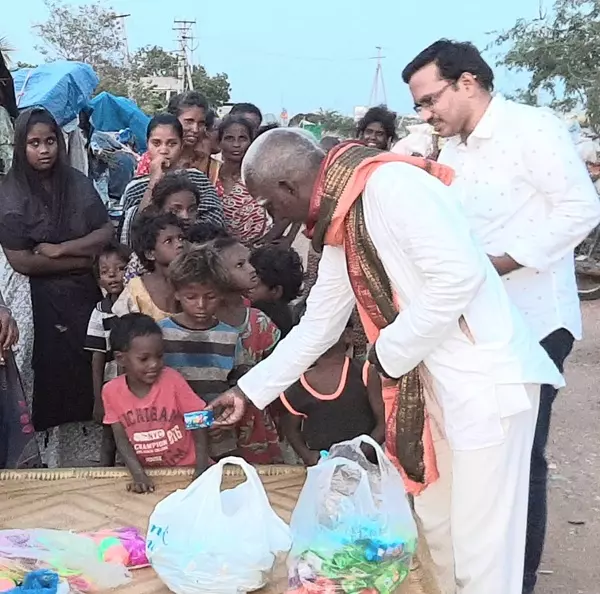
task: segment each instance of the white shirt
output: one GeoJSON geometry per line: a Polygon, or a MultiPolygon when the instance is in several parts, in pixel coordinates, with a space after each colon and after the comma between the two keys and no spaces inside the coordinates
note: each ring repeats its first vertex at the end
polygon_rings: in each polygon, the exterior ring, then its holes
{"type": "MultiPolygon", "coordinates": [[[[562,377],[528,329],[509,299],[498,276],[481,246],[474,240],[458,200],[451,195],[453,190],[417,167],[403,163],[389,163],[379,167],[370,178],[363,194],[366,226],[403,309],[394,322],[382,331],[376,345],[378,357],[387,373],[397,378],[424,361],[433,379],[435,392],[444,412],[446,433],[453,449],[474,449],[499,444],[505,439],[500,419],[529,409],[531,405],[523,383],[563,385],[562,377]],[[470,341],[458,324],[462,314],[475,341],[470,341]]],[[[295,382],[306,369],[340,337],[355,303],[343,249],[326,245],[320,262],[317,280],[309,295],[306,312],[300,322],[276,348],[272,355],[247,373],[239,382],[239,387],[259,407],[264,407],[295,382]]]]}
{"type": "Polygon", "coordinates": [[[581,317],[575,277],[573,250],[600,221],[600,200],[565,125],[549,110],[518,104],[495,95],[483,117],[465,144],[457,137],[447,140],[438,160],[452,167],[458,175],[452,187],[458,188],[469,222],[489,255],[498,256],[506,253],[524,267],[502,277],[509,295],[533,330],[538,341],[560,328],[568,329],[575,338],[581,338],[581,317]]]}

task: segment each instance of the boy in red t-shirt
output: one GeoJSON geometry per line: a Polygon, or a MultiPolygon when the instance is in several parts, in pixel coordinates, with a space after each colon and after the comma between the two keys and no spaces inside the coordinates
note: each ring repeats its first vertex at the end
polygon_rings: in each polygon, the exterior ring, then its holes
{"type": "Polygon", "coordinates": [[[112,427],[118,451],[132,475],[133,483],[127,488],[137,493],[152,492],[155,486],[143,468],[151,467],[195,466],[197,477],[209,466],[206,429],[188,431],[185,427],[184,414],[205,409],[205,402],[196,395],[179,373],[163,364],[163,337],[160,329],[151,317],[138,313],[126,314],[115,322],[110,338],[118,365],[125,370],[125,374],[113,379],[104,386],[102,393],[105,411],[104,423],[112,427]]]}

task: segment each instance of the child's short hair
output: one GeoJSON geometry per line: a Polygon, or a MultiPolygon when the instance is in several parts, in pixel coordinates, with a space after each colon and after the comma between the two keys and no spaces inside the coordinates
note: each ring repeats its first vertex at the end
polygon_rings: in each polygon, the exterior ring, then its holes
{"type": "Polygon", "coordinates": [[[113,239],[101,249],[101,251],[94,257],[93,264],[93,272],[96,279],[99,279],[99,264],[100,258],[106,256],[114,254],[116,255],[126,264],[128,263],[132,253],[132,250],[127,245],[120,243],[114,239],[113,239]]]}
{"type": "Polygon", "coordinates": [[[143,266],[149,271],[154,271],[155,263],[147,258],[146,253],[155,249],[159,233],[170,226],[175,226],[183,230],[181,221],[174,213],[168,213],[144,212],[135,219],[132,231],[132,240],[133,248],[143,266]]]}
{"type": "Polygon", "coordinates": [[[139,313],[130,313],[115,319],[112,328],[110,335],[111,347],[114,352],[125,352],[129,351],[133,340],[138,337],[153,335],[158,335],[162,336],[162,331],[153,319],[149,316],[139,313]]]}
{"type": "Polygon", "coordinates": [[[192,193],[196,199],[196,203],[200,203],[201,195],[198,186],[191,181],[185,172],[176,172],[174,173],[167,173],[156,185],[152,191],[152,204],[157,210],[162,210],[168,198],[173,194],[184,191],[188,191],[192,193]]]}
{"type": "Polygon", "coordinates": [[[213,223],[203,222],[199,222],[192,225],[187,232],[187,238],[190,243],[197,244],[205,243],[220,238],[229,238],[230,236],[224,228],[213,223]]]}
{"type": "Polygon", "coordinates": [[[256,249],[250,257],[250,261],[260,279],[270,290],[282,286],[282,300],[289,303],[299,296],[304,276],[304,270],[302,260],[298,253],[293,248],[285,249],[276,246],[268,245],[256,249]]]}
{"type": "Polygon", "coordinates": [[[195,246],[186,252],[179,255],[169,266],[169,276],[173,287],[177,290],[193,283],[210,284],[219,290],[226,291],[230,290],[229,276],[226,269],[223,266],[218,252],[211,244],[204,244],[195,246]]]}

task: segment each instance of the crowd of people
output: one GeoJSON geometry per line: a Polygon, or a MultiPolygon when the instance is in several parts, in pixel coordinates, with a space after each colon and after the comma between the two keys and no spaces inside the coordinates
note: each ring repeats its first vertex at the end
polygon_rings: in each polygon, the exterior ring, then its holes
{"type": "Polygon", "coordinates": [[[447,140],[437,161],[389,152],[397,138],[396,115],[383,105],[370,109],[359,123],[352,143],[327,136],[320,145],[304,131],[263,125],[260,109],[249,103],[237,104],[221,122],[199,92],[178,94],[148,125],[148,147],[121,198],[123,216],[116,230],[90,178],[69,165],[63,134],[49,111],[29,108],[15,118],[12,162],[0,184],[0,319],[1,373],[10,374],[16,391],[0,405],[1,464],[57,467],[125,464],[132,476],[131,489],[139,494],[155,488],[145,469],[155,466],[194,466],[197,475],[224,456],[237,455],[257,465],[294,461],[310,466],[334,443],[366,433],[385,446],[411,492],[444,594],[530,594],[534,587],[545,535],[547,467],[545,453],[553,401],[562,382],[562,367],[581,328],[573,268],[573,249],[600,220],[597,195],[564,127],[553,114],[493,96],[493,72],[473,45],[440,40],[419,54],[402,72],[420,116],[447,140]],[[184,415],[214,409],[216,424],[212,429],[187,430],[184,415]],[[315,250],[307,265],[291,246],[303,224],[315,250]]]}

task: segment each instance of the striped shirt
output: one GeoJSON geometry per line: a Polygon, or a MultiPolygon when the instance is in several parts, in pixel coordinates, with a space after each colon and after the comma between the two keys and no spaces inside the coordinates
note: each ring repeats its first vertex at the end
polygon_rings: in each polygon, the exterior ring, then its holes
{"type": "Polygon", "coordinates": [[[117,365],[110,344],[110,332],[116,316],[112,311],[112,302],[110,297],[106,297],[97,304],[92,313],[89,322],[84,345],[86,351],[105,353],[105,362],[104,381],[106,382],[117,377],[117,365]]]}
{"type": "MultiPolygon", "coordinates": [[[[223,207],[215,189],[206,174],[196,169],[185,169],[185,173],[188,178],[198,189],[201,197],[198,206],[197,221],[223,227],[224,225],[223,207]]],[[[127,245],[131,245],[131,227],[138,211],[138,207],[149,185],[150,175],[145,175],[134,179],[128,184],[122,197],[120,203],[125,213],[120,234],[120,241],[127,245]]]]}
{"type": "Polygon", "coordinates": [[[193,330],[182,326],[169,317],[157,322],[163,333],[165,348],[164,362],[168,366],[177,370],[188,382],[193,391],[206,402],[210,402],[217,396],[230,387],[229,379],[232,372],[237,367],[242,355],[239,333],[237,329],[219,321],[213,328],[205,330],[193,330]]]}

